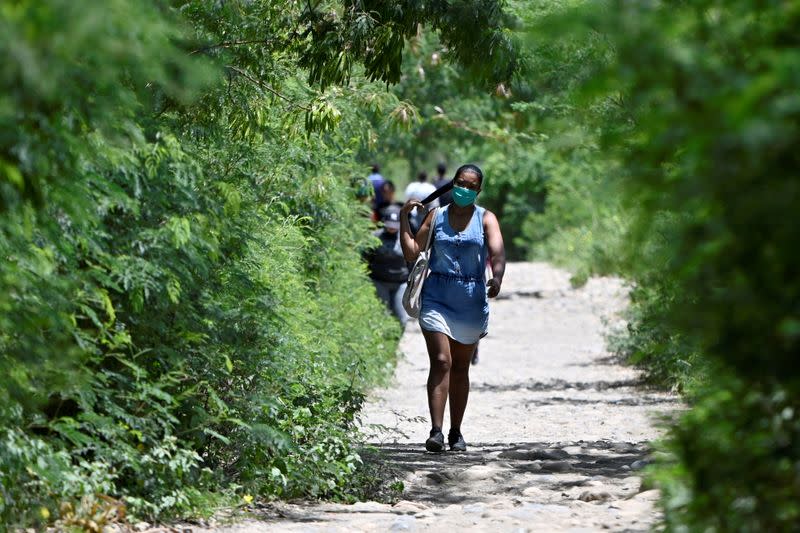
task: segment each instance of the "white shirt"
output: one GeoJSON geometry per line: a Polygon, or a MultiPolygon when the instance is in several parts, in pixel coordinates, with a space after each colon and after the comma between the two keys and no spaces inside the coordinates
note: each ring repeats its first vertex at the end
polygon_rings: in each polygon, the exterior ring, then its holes
{"type": "MultiPolygon", "coordinates": [[[[407,201],[413,199],[418,201],[422,200],[434,192],[436,188],[432,183],[415,181],[409,184],[406,188],[405,193],[405,197],[407,201]]],[[[438,203],[437,199],[436,203],[438,203]]]]}

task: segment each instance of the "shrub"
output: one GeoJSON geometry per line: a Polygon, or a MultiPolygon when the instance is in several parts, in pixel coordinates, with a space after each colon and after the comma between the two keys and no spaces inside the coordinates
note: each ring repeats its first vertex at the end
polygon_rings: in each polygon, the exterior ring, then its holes
{"type": "Polygon", "coordinates": [[[683,372],[678,362],[699,360],[703,381],[692,391],[693,407],[672,430],[669,441],[677,461],[664,472],[666,523],[673,530],[787,531],[796,529],[800,488],[800,442],[796,420],[800,392],[796,359],[800,329],[797,325],[800,256],[794,245],[798,237],[796,204],[800,196],[800,185],[796,179],[798,128],[797,92],[800,57],[789,36],[800,18],[800,7],[795,3],[697,2],[683,5],[619,4],[603,28],[613,37],[618,59],[609,85],[622,90],[632,120],[607,125],[609,145],[621,148],[627,196],[638,204],[631,245],[640,262],[630,269],[639,285],[645,314],[636,324],[635,341],[646,340],[637,350],[649,352],[642,361],[656,367],[658,374],[674,376],[683,372]]]}

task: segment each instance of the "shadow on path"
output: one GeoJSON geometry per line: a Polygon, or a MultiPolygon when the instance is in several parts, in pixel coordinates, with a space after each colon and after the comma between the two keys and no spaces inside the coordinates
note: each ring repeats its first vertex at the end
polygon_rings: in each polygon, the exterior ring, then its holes
{"type": "Polygon", "coordinates": [[[583,391],[589,390],[602,391],[611,389],[628,388],[634,388],[641,389],[645,387],[645,382],[637,379],[613,381],[573,382],[557,379],[545,382],[530,380],[526,382],[521,382],[506,384],[498,384],[476,383],[471,385],[471,391],[505,392],[509,391],[524,390],[537,392],[546,391],[578,390],[583,391]]]}
{"type": "Polygon", "coordinates": [[[369,461],[375,461],[384,469],[390,469],[394,477],[411,481],[402,498],[430,504],[460,504],[484,501],[493,494],[521,495],[524,490],[533,486],[559,494],[570,488],[588,486],[592,482],[612,485],[632,475],[649,462],[650,449],[647,443],[633,443],[602,441],[586,442],[556,444],[540,442],[524,442],[512,444],[473,443],[466,453],[447,452],[436,454],[427,452],[418,444],[387,444],[374,446],[377,451],[365,457],[369,461]],[[475,483],[480,483],[481,487],[475,491],[475,483]]]}
{"type": "Polygon", "coordinates": [[[561,404],[574,405],[582,405],[601,404],[617,406],[647,406],[680,404],[679,400],[673,397],[667,396],[639,396],[626,398],[612,399],[583,399],[559,397],[554,396],[545,398],[535,399],[524,402],[524,405],[540,406],[561,404]]]}

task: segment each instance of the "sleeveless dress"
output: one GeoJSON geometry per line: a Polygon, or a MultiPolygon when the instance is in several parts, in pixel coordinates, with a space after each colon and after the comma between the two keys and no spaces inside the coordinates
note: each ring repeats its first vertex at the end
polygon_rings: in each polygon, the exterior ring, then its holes
{"type": "Polygon", "coordinates": [[[476,206],[471,219],[464,231],[456,233],[450,225],[448,217],[449,205],[440,209],[435,223],[428,277],[423,285],[419,323],[423,330],[440,332],[462,344],[473,344],[486,335],[488,327],[489,308],[486,290],[485,269],[487,253],[483,227],[484,208],[476,206]]]}

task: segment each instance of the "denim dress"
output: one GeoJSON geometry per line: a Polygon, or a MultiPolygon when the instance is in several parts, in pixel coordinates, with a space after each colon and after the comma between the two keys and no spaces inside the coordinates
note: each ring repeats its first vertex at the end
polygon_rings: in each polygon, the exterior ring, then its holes
{"type": "Polygon", "coordinates": [[[487,334],[489,311],[485,275],[487,252],[483,228],[484,208],[476,206],[467,228],[460,232],[453,231],[448,219],[449,206],[444,206],[437,214],[434,230],[428,277],[423,285],[419,323],[423,330],[440,332],[462,344],[473,344],[487,334]]]}

